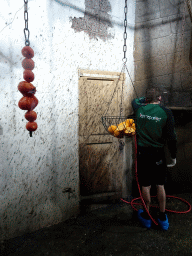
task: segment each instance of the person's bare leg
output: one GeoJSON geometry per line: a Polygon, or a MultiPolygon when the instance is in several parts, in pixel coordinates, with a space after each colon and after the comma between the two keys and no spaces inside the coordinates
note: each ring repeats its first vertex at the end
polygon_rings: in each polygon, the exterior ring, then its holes
{"type": "Polygon", "coordinates": [[[146,206],[149,212],[150,202],[151,204],[151,199],[150,192],[151,186],[147,186],[147,187],[142,186],[142,195],[145,202],[146,206]]]}
{"type": "Polygon", "coordinates": [[[160,212],[165,212],[166,204],[166,194],[165,190],[164,185],[159,185],[155,186],[157,187],[157,197],[159,204],[160,212]]]}

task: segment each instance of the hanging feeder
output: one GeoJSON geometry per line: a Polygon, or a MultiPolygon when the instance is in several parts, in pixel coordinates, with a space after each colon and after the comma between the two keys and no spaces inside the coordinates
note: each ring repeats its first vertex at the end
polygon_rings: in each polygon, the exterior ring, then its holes
{"type": "Polygon", "coordinates": [[[103,116],[102,119],[103,126],[104,126],[106,131],[110,134],[117,138],[123,138],[124,136],[131,137],[134,135],[135,135],[136,128],[135,124],[134,119],[126,117],[119,117],[107,116],[103,116]]]}
{"type": "MultiPolygon", "coordinates": [[[[134,135],[135,135],[136,129],[135,123],[135,119],[133,115],[127,116],[122,116],[123,104],[123,93],[124,81],[123,79],[122,86],[122,90],[120,108],[120,115],[118,116],[108,116],[106,115],[102,116],[102,123],[106,131],[110,134],[117,138],[122,138],[125,136],[130,137],[134,135]]],[[[123,63],[123,67],[121,71],[120,75],[113,93],[112,98],[109,104],[110,105],[112,101],[114,95],[117,88],[117,85],[120,79],[120,77],[126,69],[129,75],[130,79],[131,79],[130,75],[126,66],[127,59],[126,56],[127,46],[126,44],[127,34],[126,30],[127,26],[127,0],[125,0],[125,6],[124,13],[125,11],[124,30],[124,43],[123,50],[124,54],[123,63]]],[[[109,109],[108,105],[108,108],[105,113],[107,113],[109,109]]]]}
{"type": "Polygon", "coordinates": [[[25,81],[20,82],[18,86],[18,90],[22,93],[23,97],[20,100],[18,104],[19,108],[23,110],[28,110],[25,115],[25,118],[29,121],[26,125],[26,129],[30,132],[30,137],[32,137],[32,132],[34,132],[37,128],[38,127],[36,122],[33,121],[35,121],[37,117],[37,113],[32,110],[37,106],[38,102],[38,99],[33,95],[36,93],[36,89],[31,82],[33,82],[34,78],[34,74],[32,71],[34,68],[35,64],[33,60],[31,59],[34,57],[34,53],[33,49],[29,46],[30,44],[29,39],[28,18],[28,0],[24,0],[24,11],[25,27],[24,31],[25,39],[25,47],[23,47],[22,51],[21,51],[24,58],[22,62],[22,67],[24,68],[23,77],[25,81]]]}

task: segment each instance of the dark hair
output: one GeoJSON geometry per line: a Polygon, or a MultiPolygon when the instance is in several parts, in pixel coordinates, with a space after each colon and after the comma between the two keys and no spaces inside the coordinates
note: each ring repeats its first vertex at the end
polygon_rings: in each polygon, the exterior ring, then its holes
{"type": "Polygon", "coordinates": [[[158,101],[160,96],[161,96],[161,93],[158,87],[151,87],[147,89],[146,92],[146,101],[149,103],[158,101]]]}

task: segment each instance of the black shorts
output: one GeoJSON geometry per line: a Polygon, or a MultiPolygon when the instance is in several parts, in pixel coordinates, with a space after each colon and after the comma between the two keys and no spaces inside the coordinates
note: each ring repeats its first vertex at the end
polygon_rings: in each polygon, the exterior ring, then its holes
{"type": "Polygon", "coordinates": [[[164,149],[162,148],[157,148],[151,147],[153,148],[142,147],[138,146],[137,155],[137,168],[139,183],[142,186],[159,185],[163,185],[165,184],[166,172],[166,162],[165,158],[164,149]]]}

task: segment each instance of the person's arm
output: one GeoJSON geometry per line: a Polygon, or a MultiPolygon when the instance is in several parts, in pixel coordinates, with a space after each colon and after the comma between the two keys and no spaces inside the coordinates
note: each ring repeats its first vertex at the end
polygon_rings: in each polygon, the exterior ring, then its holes
{"type": "Polygon", "coordinates": [[[168,117],[167,124],[167,142],[169,151],[171,155],[171,158],[174,159],[176,158],[177,148],[177,139],[175,129],[175,124],[173,115],[171,110],[168,110],[167,113],[168,117]]]}
{"type": "Polygon", "coordinates": [[[146,98],[144,97],[140,97],[142,98],[137,98],[132,101],[132,106],[135,113],[137,109],[143,105],[147,105],[144,103],[146,102],[146,98]]]}
{"type": "Polygon", "coordinates": [[[171,110],[166,108],[162,108],[166,111],[167,116],[166,131],[166,137],[168,149],[170,153],[172,159],[172,163],[167,167],[171,167],[175,165],[176,163],[177,145],[177,138],[175,130],[175,123],[173,115],[171,110]]]}

